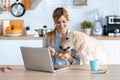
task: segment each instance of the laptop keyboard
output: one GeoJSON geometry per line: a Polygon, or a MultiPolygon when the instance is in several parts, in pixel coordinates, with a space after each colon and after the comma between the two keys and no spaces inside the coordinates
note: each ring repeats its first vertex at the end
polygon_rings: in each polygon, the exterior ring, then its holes
{"type": "Polygon", "coordinates": [[[57,70],[61,68],[59,68],[54,68],[54,70],[57,70]]]}

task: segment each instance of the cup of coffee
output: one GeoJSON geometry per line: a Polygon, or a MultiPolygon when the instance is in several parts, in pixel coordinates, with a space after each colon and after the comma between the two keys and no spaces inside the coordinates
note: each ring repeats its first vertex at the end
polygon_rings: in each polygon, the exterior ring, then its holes
{"type": "Polygon", "coordinates": [[[90,60],[90,68],[92,72],[94,72],[98,71],[100,66],[100,62],[99,59],[92,59],[94,60],[90,60]]]}

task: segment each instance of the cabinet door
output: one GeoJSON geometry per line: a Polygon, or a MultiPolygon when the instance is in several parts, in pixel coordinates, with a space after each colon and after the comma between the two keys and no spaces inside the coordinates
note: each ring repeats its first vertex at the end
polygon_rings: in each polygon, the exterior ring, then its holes
{"type": "Polygon", "coordinates": [[[0,40],[0,65],[23,65],[22,54],[21,56],[20,46],[26,46],[26,41],[24,40],[0,40]]]}
{"type": "Polygon", "coordinates": [[[115,41],[115,47],[114,45],[115,49],[113,54],[115,54],[115,58],[114,59],[116,64],[120,64],[120,41],[118,40],[115,41]]]}
{"type": "Polygon", "coordinates": [[[101,41],[103,45],[107,51],[109,55],[110,59],[110,64],[120,64],[120,57],[119,59],[120,53],[119,55],[120,47],[119,45],[120,43],[119,44],[120,41],[114,40],[101,40],[101,41]]]}
{"type": "Polygon", "coordinates": [[[44,41],[40,40],[27,40],[27,46],[30,47],[42,47],[43,42],[42,44],[42,42],[44,41]]]}

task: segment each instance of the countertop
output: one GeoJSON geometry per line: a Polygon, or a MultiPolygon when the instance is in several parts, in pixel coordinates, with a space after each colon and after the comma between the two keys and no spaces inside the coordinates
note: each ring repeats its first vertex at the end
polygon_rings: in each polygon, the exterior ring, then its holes
{"type": "Polygon", "coordinates": [[[116,37],[117,36],[96,36],[90,35],[93,37],[97,38],[99,40],[120,40],[120,36],[116,37]]]}
{"type": "MultiPolygon", "coordinates": [[[[43,37],[34,37],[33,35],[29,35],[29,36],[24,35],[24,36],[15,37],[1,36],[0,35],[0,40],[43,40],[43,37]]],[[[89,35],[96,38],[99,40],[120,40],[120,35],[119,37],[105,36],[97,36],[89,35]]]]}
{"type": "MultiPolygon", "coordinates": [[[[36,71],[30,70],[26,70],[23,65],[18,65],[20,66],[9,66],[12,67],[13,70],[9,72],[4,72],[0,71],[0,80],[120,80],[120,65],[109,65],[103,68],[104,69],[108,70],[108,73],[102,74],[92,74],[89,69],[89,66],[76,65],[68,66],[68,69],[66,70],[61,71],[53,73],[45,72],[36,71]]],[[[3,67],[2,64],[0,67],[3,67]]]]}
{"type": "Polygon", "coordinates": [[[34,37],[33,35],[29,35],[29,36],[24,35],[24,36],[13,37],[5,36],[0,36],[0,40],[42,40],[44,38],[42,37],[34,37]]]}

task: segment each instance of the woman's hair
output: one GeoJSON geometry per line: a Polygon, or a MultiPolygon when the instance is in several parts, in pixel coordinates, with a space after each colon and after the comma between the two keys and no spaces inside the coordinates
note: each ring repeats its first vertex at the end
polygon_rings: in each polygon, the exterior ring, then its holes
{"type": "MultiPolygon", "coordinates": [[[[69,16],[67,10],[62,7],[59,7],[55,9],[53,13],[53,19],[55,24],[61,16],[63,16],[68,20],[69,20],[69,16]]],[[[52,41],[55,39],[56,33],[56,28],[53,28],[55,29],[51,31],[46,34],[48,38],[48,41],[50,42],[48,42],[51,46],[52,41]]]]}
{"type": "Polygon", "coordinates": [[[53,19],[55,23],[56,23],[61,16],[63,16],[68,20],[69,20],[69,16],[67,10],[66,11],[63,7],[59,7],[58,9],[57,7],[53,13],[53,19]]]}

